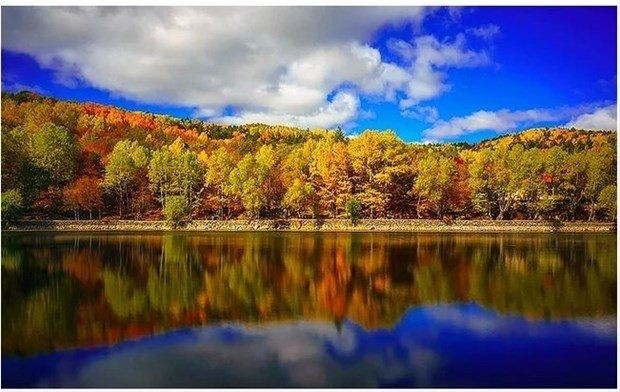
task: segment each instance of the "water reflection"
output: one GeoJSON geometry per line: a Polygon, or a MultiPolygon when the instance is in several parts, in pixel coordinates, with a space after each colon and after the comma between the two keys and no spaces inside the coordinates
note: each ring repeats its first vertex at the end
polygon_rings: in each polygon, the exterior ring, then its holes
{"type": "Polygon", "coordinates": [[[203,325],[225,321],[252,323],[301,320],[328,322],[340,329],[346,319],[367,329],[393,326],[411,306],[472,302],[501,313],[521,315],[529,319],[568,319],[616,316],[616,237],[612,234],[564,235],[450,235],[309,233],[274,233],[92,234],[2,233],[2,355],[29,355],[62,348],[97,346],[187,326],[203,325]]]}
{"type": "Polygon", "coordinates": [[[267,324],[260,326],[220,326],[186,329],[113,346],[87,350],[64,351],[28,359],[14,358],[2,361],[3,386],[74,387],[402,387],[609,387],[615,386],[616,348],[614,318],[600,319],[583,326],[580,322],[533,322],[517,316],[502,316],[473,304],[462,304],[415,308],[409,310],[393,328],[368,331],[356,324],[345,320],[339,331],[332,323],[303,321],[267,324]]]}

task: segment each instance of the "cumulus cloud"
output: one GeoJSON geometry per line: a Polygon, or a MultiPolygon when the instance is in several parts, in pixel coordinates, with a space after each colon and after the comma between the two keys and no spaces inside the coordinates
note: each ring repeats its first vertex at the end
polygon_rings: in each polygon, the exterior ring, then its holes
{"type": "Polygon", "coordinates": [[[484,131],[493,131],[501,133],[526,127],[542,122],[559,122],[574,118],[566,127],[571,127],[587,129],[616,129],[616,104],[603,107],[593,107],[593,105],[585,105],[552,109],[535,109],[514,111],[506,109],[495,111],[489,111],[481,110],[465,116],[452,118],[448,120],[438,120],[431,127],[421,132],[427,141],[451,140],[463,135],[484,131]]]}
{"type": "Polygon", "coordinates": [[[218,121],[283,123],[308,127],[330,127],[352,122],[360,113],[359,100],[362,95],[386,101],[398,101],[404,109],[449,90],[444,71],[450,67],[478,66],[489,61],[486,55],[468,49],[463,35],[452,41],[440,41],[430,36],[417,37],[412,42],[398,41],[395,45],[404,63],[400,64],[385,61],[377,49],[368,44],[376,30],[385,25],[408,23],[418,27],[430,9],[419,7],[159,7],[52,7],[9,7],[2,14],[2,48],[30,55],[42,66],[54,70],[57,81],[70,85],[82,83],[137,101],[193,107],[199,115],[218,121]]]}
{"type": "Polygon", "coordinates": [[[446,76],[444,69],[451,67],[475,67],[489,64],[490,60],[487,53],[474,51],[467,48],[464,35],[459,34],[453,42],[445,41],[441,42],[432,36],[422,36],[415,39],[412,44],[401,40],[393,40],[390,44],[391,49],[398,54],[406,61],[410,62],[408,69],[410,77],[406,82],[405,89],[406,97],[400,101],[400,109],[406,109],[415,105],[422,101],[437,97],[442,93],[450,89],[450,85],[445,82],[446,76]]]}
{"type": "Polygon", "coordinates": [[[241,111],[238,115],[216,117],[212,119],[213,121],[226,124],[240,124],[257,123],[280,124],[292,124],[299,125],[311,128],[319,128],[324,127],[328,124],[344,124],[354,118],[358,111],[359,107],[359,100],[356,95],[346,92],[339,92],[327,105],[319,107],[317,110],[304,114],[290,114],[274,112],[260,111],[256,112],[250,111],[241,111]]]}
{"type": "Polygon", "coordinates": [[[614,104],[600,108],[591,113],[582,114],[575,118],[565,125],[567,127],[571,127],[590,130],[594,129],[613,130],[617,130],[617,106],[614,104]]]}

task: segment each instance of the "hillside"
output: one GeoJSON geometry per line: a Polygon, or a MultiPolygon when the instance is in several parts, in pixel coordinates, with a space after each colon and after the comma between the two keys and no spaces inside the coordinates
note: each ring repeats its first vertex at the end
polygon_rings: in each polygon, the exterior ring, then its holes
{"type": "Polygon", "coordinates": [[[616,132],[606,131],[592,131],[575,129],[559,128],[534,128],[511,134],[501,136],[476,143],[473,147],[479,149],[493,147],[511,147],[517,144],[521,144],[526,148],[549,148],[557,146],[569,152],[586,150],[595,147],[599,147],[606,144],[616,145],[616,132]]]}
{"type": "Polygon", "coordinates": [[[616,133],[558,129],[534,129],[485,141],[472,146],[449,144],[427,146],[402,142],[394,132],[368,130],[354,138],[347,138],[341,130],[306,129],[258,124],[234,126],[126,110],[97,104],[62,101],[26,92],[2,94],[2,156],[3,216],[5,220],[22,217],[49,218],[119,217],[141,219],[168,219],[175,222],[193,218],[206,219],[316,217],[406,218],[579,219],[615,219],[616,133]]]}

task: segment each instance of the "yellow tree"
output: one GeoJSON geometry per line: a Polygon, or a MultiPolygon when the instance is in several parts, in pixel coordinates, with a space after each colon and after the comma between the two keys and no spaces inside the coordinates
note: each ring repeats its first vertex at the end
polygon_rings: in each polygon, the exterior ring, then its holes
{"type": "Polygon", "coordinates": [[[209,155],[201,153],[199,157],[205,168],[205,185],[207,189],[206,197],[214,201],[218,208],[219,219],[223,219],[225,215],[225,209],[227,208],[231,192],[229,178],[231,172],[235,166],[232,158],[228,152],[224,147],[221,147],[209,155]]]}
{"type": "MultiPolygon", "coordinates": [[[[313,207],[316,201],[316,192],[311,176],[312,153],[316,144],[315,140],[310,139],[300,146],[294,147],[286,156],[282,162],[280,175],[283,187],[287,190],[282,199],[282,206],[287,214],[294,213],[300,217],[310,208],[313,207]]],[[[312,208],[313,216],[316,208],[312,208]]]]}
{"type": "Polygon", "coordinates": [[[380,132],[367,130],[357,137],[348,142],[347,150],[351,160],[352,174],[355,186],[354,191],[364,206],[368,209],[370,218],[374,218],[376,214],[385,215],[387,211],[387,205],[394,193],[395,188],[393,186],[394,181],[408,169],[408,159],[405,146],[395,133],[391,131],[380,132]]]}
{"type": "Polygon", "coordinates": [[[318,141],[316,148],[313,152],[313,160],[311,166],[311,174],[315,182],[318,196],[322,209],[328,212],[331,217],[335,217],[339,213],[344,211],[344,206],[351,194],[352,183],[349,174],[349,165],[347,149],[345,143],[340,141],[334,141],[331,137],[318,141]]]}

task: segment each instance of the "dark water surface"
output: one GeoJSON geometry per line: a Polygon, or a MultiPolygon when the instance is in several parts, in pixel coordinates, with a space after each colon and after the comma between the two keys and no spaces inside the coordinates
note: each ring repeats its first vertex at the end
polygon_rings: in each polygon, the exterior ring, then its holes
{"type": "Polygon", "coordinates": [[[2,233],[2,386],[94,387],[239,386],[438,386],[443,387],[616,386],[616,234],[466,234],[226,233],[124,234],[102,233],[2,233]]]}

